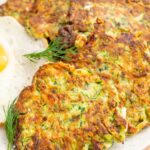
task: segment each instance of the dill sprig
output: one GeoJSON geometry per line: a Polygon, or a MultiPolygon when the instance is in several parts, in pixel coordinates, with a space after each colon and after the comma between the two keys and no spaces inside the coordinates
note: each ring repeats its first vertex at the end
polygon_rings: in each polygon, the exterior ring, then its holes
{"type": "Polygon", "coordinates": [[[8,107],[7,111],[5,112],[6,118],[5,125],[5,129],[8,142],[7,149],[7,150],[11,150],[13,145],[14,139],[16,132],[17,121],[18,119],[19,113],[16,111],[15,106],[16,98],[8,107]]]}
{"type": "Polygon", "coordinates": [[[62,38],[58,37],[55,40],[50,42],[48,48],[46,50],[39,52],[32,53],[24,55],[24,56],[28,58],[29,60],[35,62],[33,61],[37,60],[41,58],[44,58],[48,60],[49,61],[55,61],[53,62],[60,60],[68,60],[70,59],[69,55],[72,54],[76,54],[77,52],[77,50],[75,46],[74,46],[67,48],[66,49],[67,45],[68,44],[64,44],[62,41],[62,38]]]}

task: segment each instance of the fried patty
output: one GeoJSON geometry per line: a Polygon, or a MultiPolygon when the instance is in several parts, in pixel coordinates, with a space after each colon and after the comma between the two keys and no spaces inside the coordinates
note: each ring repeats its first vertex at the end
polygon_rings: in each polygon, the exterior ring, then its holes
{"type": "MultiPolygon", "coordinates": [[[[55,37],[59,35],[59,31],[66,29],[66,27],[71,26],[72,32],[78,34],[83,33],[87,34],[93,30],[93,26],[97,18],[104,20],[106,24],[105,32],[109,35],[116,37],[123,31],[127,32],[129,31],[133,33],[140,34],[148,34],[150,26],[149,24],[150,18],[150,2],[147,0],[121,0],[123,1],[117,0],[83,0],[85,1],[77,0],[56,0],[58,1],[52,0],[31,0],[33,1],[25,0],[8,0],[8,2],[0,7],[0,15],[8,15],[13,16],[21,22],[26,28],[28,32],[32,35],[37,38],[49,38],[53,40],[55,37]]],[[[69,39],[73,37],[67,32],[71,32],[67,30],[63,35],[69,38],[69,39]]]]}
{"type": "Polygon", "coordinates": [[[149,26],[149,5],[144,5],[137,3],[128,3],[123,1],[111,0],[86,0],[82,1],[78,0],[71,0],[71,4],[70,8],[69,17],[70,22],[72,22],[75,29],[76,30],[80,32],[90,32],[93,28],[93,26],[97,18],[101,19],[105,21],[105,30],[106,34],[110,35],[115,37],[119,35],[120,32],[125,31],[129,31],[135,33],[136,31],[143,30],[148,30],[149,26]]]}
{"type": "Polygon", "coordinates": [[[36,38],[50,38],[51,40],[55,38],[58,34],[58,31],[61,26],[67,22],[67,16],[70,4],[69,0],[41,0],[22,0],[8,0],[7,3],[1,6],[0,7],[0,15],[3,16],[7,16],[7,15],[15,17],[18,21],[24,25],[28,33],[35,37],[36,38]]]}
{"type": "Polygon", "coordinates": [[[113,80],[115,86],[118,92],[120,101],[120,105],[127,107],[127,114],[128,130],[128,134],[134,134],[140,131],[141,129],[150,124],[150,70],[149,39],[134,35],[130,32],[123,32],[116,38],[109,36],[105,33],[105,24],[103,20],[97,20],[95,24],[95,28],[93,32],[90,36],[88,36],[86,40],[82,37],[78,38],[78,46],[82,43],[82,47],[78,48],[79,51],[77,55],[72,56],[70,63],[76,67],[76,68],[80,68],[84,67],[91,68],[95,74],[99,74],[103,78],[113,80]]]}
{"type": "Polygon", "coordinates": [[[36,1],[33,8],[25,22],[27,31],[32,35],[37,38],[49,38],[52,40],[58,35],[59,27],[60,29],[62,25],[67,23],[67,16],[70,4],[69,0],[46,0],[40,1],[42,0],[36,0],[36,1]]]}
{"type": "Polygon", "coordinates": [[[48,64],[41,67],[38,71],[34,77],[32,85],[28,87],[21,93],[17,102],[16,107],[20,113],[18,125],[17,129],[16,142],[16,149],[20,150],[29,149],[49,150],[60,149],[70,150],[91,149],[108,149],[112,145],[113,141],[117,141],[121,142],[124,141],[127,128],[125,109],[126,108],[119,105],[120,101],[118,92],[112,80],[103,78],[96,74],[92,73],[92,71],[87,68],[77,69],[76,70],[74,66],[59,62],[61,63],[48,64]]]}
{"type": "Polygon", "coordinates": [[[36,0],[22,0],[24,1],[20,0],[8,0],[6,3],[0,6],[0,16],[11,16],[17,19],[21,24],[25,25],[25,21],[26,17],[28,17],[30,12],[33,8],[35,1],[36,0]]]}

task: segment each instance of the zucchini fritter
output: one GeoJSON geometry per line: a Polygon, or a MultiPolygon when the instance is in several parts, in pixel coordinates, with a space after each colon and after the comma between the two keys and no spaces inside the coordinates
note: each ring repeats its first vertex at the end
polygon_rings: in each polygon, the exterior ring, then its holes
{"type": "Polygon", "coordinates": [[[69,0],[22,0],[8,0],[8,2],[0,7],[0,15],[3,16],[7,16],[7,15],[15,17],[17,20],[23,24],[28,32],[29,33],[36,38],[50,38],[51,40],[55,38],[58,34],[58,31],[61,26],[67,22],[67,16],[70,4],[69,0]]]}
{"type": "Polygon", "coordinates": [[[108,36],[105,32],[105,25],[104,21],[98,19],[94,26],[95,28],[93,32],[86,40],[80,37],[77,41],[78,45],[83,44],[79,51],[77,55],[72,56],[72,60],[69,63],[73,64],[76,68],[80,68],[84,67],[91,68],[95,74],[99,74],[102,78],[106,78],[114,81],[114,84],[118,92],[121,106],[125,106],[127,109],[127,114],[128,130],[128,134],[134,134],[140,131],[141,129],[150,124],[150,81],[150,70],[149,39],[138,36],[133,34],[129,32],[123,32],[116,38],[108,36]]]}
{"type": "MultiPolygon", "coordinates": [[[[150,2],[147,0],[88,0],[46,0],[31,0],[33,1],[26,0],[20,1],[22,0],[8,0],[7,3],[0,7],[0,15],[9,15],[13,16],[21,22],[26,28],[28,32],[32,35],[37,38],[47,38],[54,39],[58,35],[58,31],[64,29],[68,25],[72,27],[72,31],[79,35],[82,32],[88,34],[93,28],[93,26],[97,18],[104,20],[106,23],[106,34],[116,37],[123,31],[127,32],[128,30],[132,33],[141,34],[146,34],[149,30],[150,24],[149,26],[150,16],[149,18],[150,10],[150,2]]],[[[69,34],[64,34],[69,38],[73,38],[68,35],[69,34]]]]}
{"type": "Polygon", "coordinates": [[[105,21],[105,30],[106,34],[110,35],[115,37],[119,35],[120,32],[125,31],[129,31],[135,33],[136,31],[149,29],[149,18],[148,13],[149,9],[149,5],[144,5],[136,3],[127,3],[123,1],[117,0],[89,0],[79,1],[81,0],[71,0],[71,5],[69,14],[69,18],[70,22],[72,22],[75,29],[76,30],[80,32],[90,32],[97,18],[101,19],[105,21]]]}
{"type": "Polygon", "coordinates": [[[61,28],[61,26],[67,22],[67,16],[70,4],[69,6],[69,0],[36,0],[34,7],[30,13],[30,14],[26,20],[26,25],[25,25],[28,32],[32,35],[37,38],[41,38],[45,37],[46,38],[50,38],[52,41],[58,34],[59,28],[61,28]]]}
{"type": "Polygon", "coordinates": [[[121,142],[124,141],[125,135],[127,129],[125,109],[125,107],[119,106],[119,96],[116,88],[113,81],[109,79],[103,79],[98,75],[92,73],[90,69],[85,68],[79,69],[75,69],[73,66],[66,64],[60,62],[60,63],[49,64],[45,65],[39,69],[34,78],[32,85],[24,90],[19,97],[16,106],[19,111],[22,115],[19,116],[18,128],[18,132],[16,136],[16,146],[18,150],[29,149],[51,150],[58,149],[72,150],[89,149],[108,149],[112,145],[113,141],[117,141],[121,142]]]}
{"type": "Polygon", "coordinates": [[[5,4],[1,5],[0,6],[0,16],[11,16],[15,18],[21,23],[24,25],[25,25],[25,20],[29,15],[30,12],[33,8],[35,0],[8,0],[5,4]]]}

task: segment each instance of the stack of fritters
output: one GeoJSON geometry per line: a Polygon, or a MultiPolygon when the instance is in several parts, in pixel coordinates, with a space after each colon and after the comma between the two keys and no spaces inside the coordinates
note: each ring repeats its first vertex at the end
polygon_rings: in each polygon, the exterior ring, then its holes
{"type": "Polygon", "coordinates": [[[71,45],[75,44],[78,49],[78,54],[69,56],[71,60],[61,63],[48,64],[41,67],[35,76],[32,85],[24,90],[21,94],[17,102],[16,107],[22,115],[19,116],[18,131],[16,137],[16,149],[34,149],[49,150],[62,149],[67,150],[108,149],[114,141],[119,142],[123,142],[126,136],[134,134],[150,124],[150,31],[150,4],[148,0],[135,1],[129,0],[119,1],[121,0],[60,0],[56,1],[50,0],[38,0],[30,2],[17,0],[16,3],[9,0],[6,4],[1,7],[1,14],[15,16],[26,28],[28,32],[37,38],[45,38],[53,39],[59,35],[71,45]],[[20,5],[19,9],[16,8],[20,5]]]}

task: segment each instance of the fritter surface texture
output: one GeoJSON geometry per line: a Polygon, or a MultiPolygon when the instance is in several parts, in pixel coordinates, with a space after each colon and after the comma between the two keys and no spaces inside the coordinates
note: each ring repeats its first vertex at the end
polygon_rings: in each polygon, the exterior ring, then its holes
{"type": "Polygon", "coordinates": [[[127,110],[128,133],[129,134],[134,134],[140,131],[141,129],[150,124],[150,90],[150,69],[149,40],[148,38],[144,38],[140,36],[135,35],[130,32],[123,32],[116,38],[109,36],[105,33],[105,23],[101,20],[97,20],[95,24],[94,23],[95,28],[93,32],[86,39],[82,36],[78,37],[77,43],[78,45],[82,44],[82,46],[79,50],[78,54],[73,56],[69,63],[73,64],[76,68],[80,68],[85,67],[90,68],[95,74],[99,74],[102,78],[106,78],[114,81],[114,84],[118,92],[120,101],[120,105],[125,106],[127,110]]]}
{"type": "Polygon", "coordinates": [[[8,2],[0,7],[0,15],[3,16],[7,16],[7,15],[15,17],[15,18],[25,26],[28,33],[29,33],[36,38],[48,38],[53,39],[58,35],[58,31],[61,26],[67,22],[67,16],[70,4],[69,0],[22,0],[8,0],[8,2]]]}
{"type": "Polygon", "coordinates": [[[126,120],[125,122],[126,116],[124,112],[126,108],[119,106],[119,96],[116,88],[112,80],[108,79],[103,79],[98,75],[92,73],[88,68],[76,69],[70,65],[62,63],[56,63],[54,64],[48,64],[40,68],[36,74],[34,78],[32,86],[28,87],[22,92],[16,105],[18,110],[22,114],[19,118],[18,128],[18,132],[16,136],[16,145],[18,150],[29,149],[51,150],[60,149],[70,150],[91,149],[108,149],[112,145],[113,141],[118,141],[123,142],[127,128],[126,120]]]}
{"type": "MultiPolygon", "coordinates": [[[[79,0],[31,0],[33,1],[25,0],[8,0],[8,2],[0,7],[0,15],[8,15],[13,16],[21,22],[26,28],[28,32],[32,35],[37,38],[41,38],[45,37],[48,38],[53,39],[59,34],[58,30],[62,30],[69,25],[76,34],[83,32],[87,34],[93,29],[93,26],[97,18],[104,20],[106,23],[106,32],[107,34],[115,37],[119,35],[123,31],[127,32],[128,31],[139,34],[146,34],[150,27],[149,23],[150,19],[150,2],[147,0],[120,0],[83,0],[85,1],[79,0]]],[[[69,36],[65,31],[64,35],[68,37],[69,36]]]]}

